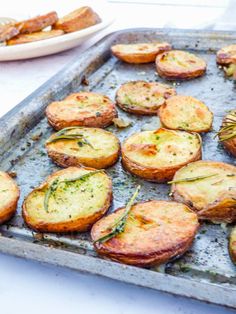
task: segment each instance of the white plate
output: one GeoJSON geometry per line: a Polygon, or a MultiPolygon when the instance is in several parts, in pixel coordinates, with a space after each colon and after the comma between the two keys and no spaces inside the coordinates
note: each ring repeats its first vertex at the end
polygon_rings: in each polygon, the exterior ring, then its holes
{"type": "Polygon", "coordinates": [[[114,19],[113,17],[105,16],[100,15],[103,22],[100,23],[82,30],[66,34],[48,39],[37,41],[31,43],[21,44],[10,46],[4,46],[0,47],[0,61],[5,61],[26,59],[31,58],[44,56],[52,54],[66,50],[74,47],[82,43],[90,37],[99,31],[107,27],[112,23],[114,19]]]}

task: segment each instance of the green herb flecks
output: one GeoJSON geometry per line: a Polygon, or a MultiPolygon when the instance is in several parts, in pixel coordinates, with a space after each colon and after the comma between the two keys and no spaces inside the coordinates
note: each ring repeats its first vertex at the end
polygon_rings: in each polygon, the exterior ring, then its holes
{"type": "Polygon", "coordinates": [[[219,131],[218,133],[217,131],[216,137],[218,134],[219,140],[220,142],[235,138],[236,136],[236,111],[231,111],[227,117],[226,117],[224,122],[219,131]]]}
{"type": "Polygon", "coordinates": [[[52,193],[56,191],[60,184],[65,183],[70,183],[78,181],[82,181],[80,182],[82,183],[88,178],[95,174],[104,172],[104,170],[95,170],[97,171],[92,171],[80,176],[73,178],[64,179],[60,181],[58,178],[53,181],[47,189],[45,194],[44,201],[44,208],[48,213],[49,205],[49,200],[52,194],[52,193]]]}
{"type": "Polygon", "coordinates": [[[179,183],[192,182],[196,181],[201,180],[212,177],[218,175],[216,174],[211,174],[213,175],[199,176],[190,178],[186,178],[174,180],[167,182],[168,184],[179,183]]]}
{"type": "Polygon", "coordinates": [[[95,243],[100,242],[98,243],[103,243],[116,236],[123,232],[126,224],[127,219],[129,215],[130,211],[137,196],[140,190],[141,186],[139,185],[136,189],[133,195],[127,204],[125,208],[124,212],[118,219],[112,227],[111,227],[107,229],[111,231],[107,233],[107,234],[101,237],[94,242],[95,243]]]}

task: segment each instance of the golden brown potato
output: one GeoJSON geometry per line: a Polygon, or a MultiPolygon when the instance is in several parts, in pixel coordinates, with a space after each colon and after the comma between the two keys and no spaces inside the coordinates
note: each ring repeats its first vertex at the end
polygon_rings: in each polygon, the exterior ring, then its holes
{"type": "Polygon", "coordinates": [[[113,119],[117,116],[116,108],[112,101],[106,96],[97,93],[89,92],[81,92],[77,93],[74,93],[68,96],[62,101],[56,101],[49,104],[46,110],[46,115],[50,124],[57,130],[73,126],[77,126],[98,127],[103,128],[111,124],[113,119]]]}
{"type": "Polygon", "coordinates": [[[90,168],[85,168],[69,167],[69,168],[58,171],[49,176],[46,181],[32,191],[25,199],[23,205],[23,217],[27,225],[33,229],[40,232],[62,232],[85,231],[89,229],[94,223],[104,215],[110,206],[112,198],[112,186],[111,179],[103,171],[90,168]]]}
{"type": "Polygon", "coordinates": [[[198,161],[189,164],[177,171],[173,179],[171,191],[174,199],[187,205],[191,208],[196,211],[200,219],[205,220],[209,220],[213,222],[224,222],[228,223],[236,220],[236,167],[232,165],[220,162],[210,161],[198,161]]]}
{"type": "Polygon", "coordinates": [[[221,141],[225,149],[229,152],[234,156],[236,157],[236,110],[232,110],[224,117],[222,125],[218,133],[219,140],[221,141]]]}
{"type": "Polygon", "coordinates": [[[123,232],[105,242],[101,243],[95,241],[107,234],[110,229],[123,213],[125,208],[118,209],[113,213],[101,219],[92,227],[91,236],[96,250],[100,254],[113,260],[128,264],[139,266],[146,266],[157,265],[168,262],[171,258],[181,255],[186,252],[191,245],[198,228],[198,220],[197,215],[186,206],[177,202],[160,201],[154,200],[136,204],[132,207],[129,215],[126,221],[125,228],[123,232]]]}
{"type": "Polygon", "coordinates": [[[163,126],[170,129],[179,130],[183,130],[191,132],[207,132],[211,129],[213,120],[213,114],[204,103],[193,97],[189,96],[177,95],[166,100],[165,104],[161,106],[158,112],[159,117],[161,122],[163,126]]]}
{"type": "Polygon", "coordinates": [[[20,34],[7,41],[7,45],[15,45],[20,44],[29,43],[41,40],[43,40],[59,36],[63,35],[63,31],[57,30],[53,30],[49,31],[45,31],[37,32],[30,34],[20,34]]]}
{"type": "Polygon", "coordinates": [[[149,43],[127,44],[118,44],[111,47],[111,50],[113,54],[114,55],[121,60],[128,63],[133,63],[137,64],[142,63],[147,63],[154,62],[157,55],[165,51],[169,51],[171,49],[171,45],[165,42],[154,42],[153,43],[149,43]]]}
{"type": "Polygon", "coordinates": [[[236,227],[234,227],[231,232],[230,234],[229,243],[229,252],[232,260],[235,265],[236,263],[236,227]]]}
{"type": "Polygon", "coordinates": [[[10,39],[15,36],[19,34],[19,30],[15,27],[12,25],[5,25],[0,27],[0,42],[2,42],[10,39]]]}
{"type": "Polygon", "coordinates": [[[175,131],[161,128],[155,131],[146,131],[134,134],[125,141],[122,146],[122,162],[124,167],[131,173],[150,181],[159,182],[165,182],[172,179],[176,171],[188,163],[197,160],[201,159],[201,137],[196,133],[190,133],[182,131],[175,131]]]}
{"type": "Polygon", "coordinates": [[[31,33],[40,31],[49,26],[50,26],[55,23],[58,19],[57,12],[56,14],[55,10],[44,15],[38,16],[35,17],[30,19],[18,22],[13,25],[17,28],[18,28],[21,34],[31,33]]]}
{"type": "Polygon", "coordinates": [[[124,84],[119,88],[116,94],[116,102],[119,107],[125,111],[136,114],[147,115],[153,115],[157,114],[158,108],[165,103],[166,99],[176,94],[175,89],[165,84],[154,82],[136,81],[132,81],[124,84]]]}
{"type": "Polygon", "coordinates": [[[19,188],[15,182],[7,173],[0,171],[0,224],[4,223],[5,222],[11,218],[15,213],[16,212],[17,204],[20,194],[19,188]]]}
{"type": "Polygon", "coordinates": [[[184,51],[175,50],[171,50],[158,55],[156,58],[156,66],[158,74],[162,77],[169,79],[192,79],[201,76],[205,73],[206,69],[206,62],[202,59],[191,53],[184,51]]]}
{"type": "Polygon", "coordinates": [[[60,166],[65,167],[82,165],[99,169],[103,169],[109,167],[115,163],[119,157],[120,147],[118,138],[110,132],[97,128],[72,127],[67,129],[63,129],[57,133],[53,134],[46,143],[46,147],[49,157],[60,166]]]}
{"type": "Polygon", "coordinates": [[[68,33],[76,31],[90,27],[101,22],[101,19],[96,12],[93,11],[91,7],[86,6],[78,9],[59,19],[53,26],[54,29],[58,29],[62,30],[66,33],[68,33]]]}
{"type": "Polygon", "coordinates": [[[231,45],[224,47],[217,52],[216,59],[218,64],[225,65],[229,65],[231,63],[235,63],[236,61],[236,44],[232,45],[231,45]]]}

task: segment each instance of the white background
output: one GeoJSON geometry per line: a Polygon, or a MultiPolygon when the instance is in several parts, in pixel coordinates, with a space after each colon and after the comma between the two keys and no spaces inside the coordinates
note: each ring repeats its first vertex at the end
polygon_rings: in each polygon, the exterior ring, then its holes
{"type": "MultiPolygon", "coordinates": [[[[4,314],[23,313],[46,314],[54,312],[58,314],[65,313],[71,314],[75,313],[122,314],[153,314],[187,314],[234,313],[235,311],[228,309],[166,294],[151,290],[121,283],[104,278],[80,274],[70,270],[23,260],[13,257],[0,254],[0,313],[4,314]]],[[[235,29],[234,23],[236,7],[236,1],[219,0],[215,1],[210,0],[202,1],[192,0],[146,1],[146,5],[140,4],[126,4],[122,1],[111,1],[110,7],[104,6],[104,10],[109,10],[111,14],[117,16],[114,24],[91,40],[80,47],[53,56],[40,58],[32,60],[0,63],[0,116],[18,103],[54,74],[69,61],[76,57],[86,48],[97,40],[113,30],[132,27],[159,27],[208,28],[235,29]],[[176,5],[172,8],[167,4],[172,3],[176,5]],[[154,6],[154,2],[160,3],[154,6]]],[[[22,1],[12,0],[5,1],[0,0],[1,15],[19,18],[23,18],[55,9],[61,14],[80,6],[83,1],[67,0],[46,0],[22,1]]],[[[93,5],[104,5],[105,1],[89,1],[93,5]]],[[[130,1],[128,2],[145,2],[145,1],[130,1]]]]}

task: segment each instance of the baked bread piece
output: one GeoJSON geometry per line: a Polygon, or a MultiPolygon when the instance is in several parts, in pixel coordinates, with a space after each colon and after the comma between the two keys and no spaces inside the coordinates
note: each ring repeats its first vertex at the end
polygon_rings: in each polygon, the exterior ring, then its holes
{"type": "Polygon", "coordinates": [[[158,112],[159,117],[161,122],[163,126],[169,129],[179,130],[183,130],[191,132],[208,132],[212,127],[213,118],[213,114],[204,103],[193,97],[189,96],[177,95],[166,100],[164,104],[160,108],[158,112]]]}
{"type": "Polygon", "coordinates": [[[63,35],[63,31],[57,30],[52,30],[48,31],[42,31],[29,34],[20,34],[17,36],[7,41],[7,45],[14,45],[28,43],[43,40],[59,36],[63,35]]]}
{"type": "Polygon", "coordinates": [[[19,30],[15,27],[12,25],[3,25],[5,26],[0,26],[0,42],[3,42],[10,39],[15,36],[19,34],[19,30]]]}
{"type": "Polygon", "coordinates": [[[57,12],[56,14],[55,10],[44,15],[37,16],[33,18],[15,23],[14,26],[19,29],[20,33],[23,34],[36,32],[40,31],[49,26],[50,26],[55,23],[58,19],[57,12]]]}
{"type": "MultiPolygon", "coordinates": [[[[174,257],[179,256],[186,252],[192,244],[199,225],[197,215],[186,206],[182,204],[174,202],[152,200],[134,205],[132,207],[129,215],[126,221],[125,227],[123,232],[107,241],[102,243],[98,242],[94,242],[94,247],[98,253],[115,261],[138,266],[149,266],[162,264],[167,262],[174,257]]],[[[91,231],[92,240],[95,241],[104,236],[110,231],[110,229],[123,213],[126,208],[122,208],[96,222],[91,231]]]]}
{"type": "Polygon", "coordinates": [[[54,29],[58,29],[62,30],[66,33],[68,33],[76,31],[90,27],[101,22],[101,19],[96,12],[94,12],[92,8],[87,6],[84,6],[70,13],[62,18],[59,19],[53,26],[54,29]]]}
{"type": "Polygon", "coordinates": [[[223,65],[229,65],[231,63],[236,63],[236,44],[232,45],[230,45],[222,48],[217,52],[216,59],[217,63],[223,65]]]}
{"type": "Polygon", "coordinates": [[[155,82],[137,81],[132,81],[124,84],[119,88],[116,94],[116,102],[119,107],[125,111],[136,114],[145,115],[153,115],[157,114],[158,108],[165,103],[166,99],[176,94],[175,89],[168,85],[155,82]]]}
{"type": "Polygon", "coordinates": [[[111,179],[102,171],[96,170],[92,168],[85,168],[69,167],[69,168],[55,172],[46,179],[46,181],[32,191],[25,199],[23,205],[23,217],[27,225],[33,229],[40,232],[62,232],[85,231],[89,229],[93,223],[103,216],[110,206],[112,198],[112,186],[111,179]]]}
{"type": "Polygon", "coordinates": [[[225,149],[229,152],[234,156],[236,157],[236,110],[232,110],[224,117],[222,125],[218,133],[219,141],[221,141],[225,149]]]}
{"type": "Polygon", "coordinates": [[[175,50],[171,50],[158,55],[156,59],[156,66],[158,74],[162,77],[169,79],[192,79],[201,76],[205,73],[206,69],[206,62],[202,59],[191,53],[185,51],[175,50]]]}
{"type": "Polygon", "coordinates": [[[171,180],[177,170],[190,162],[201,159],[201,137],[196,133],[190,133],[182,131],[177,131],[161,128],[155,131],[146,131],[134,134],[125,141],[122,146],[122,161],[124,168],[128,170],[131,173],[149,181],[160,182],[165,182],[171,180]]]}
{"type": "Polygon", "coordinates": [[[184,203],[197,212],[200,219],[205,220],[209,220],[213,222],[224,222],[228,223],[236,220],[236,167],[226,163],[211,161],[198,161],[189,164],[177,171],[173,179],[173,182],[171,190],[174,200],[184,203]]]}
{"type": "Polygon", "coordinates": [[[57,130],[73,126],[79,126],[98,127],[103,128],[111,124],[113,119],[117,116],[117,112],[115,106],[111,100],[106,96],[97,93],[89,92],[81,92],[77,93],[74,93],[66,97],[64,100],[60,101],[53,102],[49,104],[46,110],[46,115],[50,124],[57,130]]]}
{"type": "Polygon", "coordinates": [[[234,264],[236,264],[236,227],[233,227],[233,228],[230,234],[229,243],[229,253],[234,264]]]}
{"type": "Polygon", "coordinates": [[[111,166],[118,160],[120,149],[119,139],[112,133],[102,129],[96,128],[75,127],[71,127],[67,129],[63,129],[57,133],[54,134],[47,140],[46,145],[47,152],[50,158],[57,164],[62,167],[77,166],[82,165],[99,169],[103,169],[111,166]]]}
{"type": "Polygon", "coordinates": [[[171,45],[165,42],[156,42],[152,43],[148,43],[128,44],[124,44],[112,45],[111,50],[114,56],[115,56],[124,62],[137,64],[142,63],[147,63],[154,62],[157,55],[165,51],[167,51],[171,49],[171,45]]]}
{"type": "Polygon", "coordinates": [[[4,223],[5,222],[11,218],[15,213],[16,212],[17,204],[20,194],[19,188],[15,182],[7,173],[0,171],[0,224],[4,223]]]}

